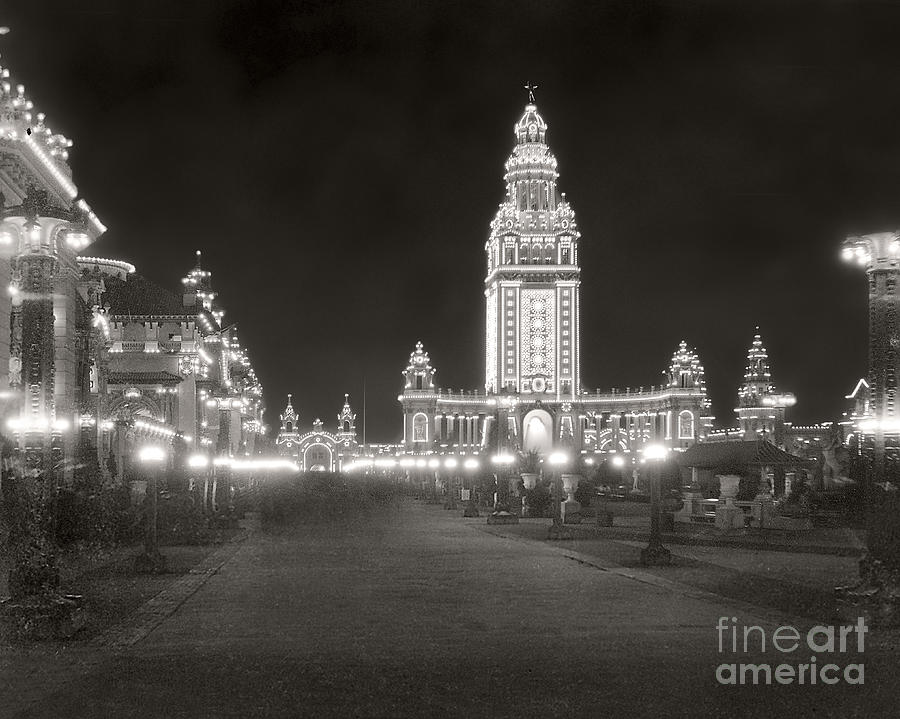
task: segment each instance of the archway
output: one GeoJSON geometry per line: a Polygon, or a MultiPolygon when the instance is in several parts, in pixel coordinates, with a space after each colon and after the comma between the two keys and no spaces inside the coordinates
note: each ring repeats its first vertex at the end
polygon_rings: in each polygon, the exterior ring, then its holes
{"type": "Polygon", "coordinates": [[[536,451],[545,457],[549,455],[553,447],[553,419],[547,411],[542,409],[536,409],[527,413],[523,420],[523,448],[524,452],[536,451]]]}
{"type": "Polygon", "coordinates": [[[304,470],[309,471],[333,471],[332,456],[331,449],[325,444],[319,443],[315,443],[307,447],[303,455],[303,460],[304,470]]]}

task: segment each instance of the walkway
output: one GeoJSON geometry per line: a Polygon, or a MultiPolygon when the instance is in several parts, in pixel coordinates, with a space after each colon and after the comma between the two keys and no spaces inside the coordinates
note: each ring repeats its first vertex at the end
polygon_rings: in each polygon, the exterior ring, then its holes
{"type": "MultiPolygon", "coordinates": [[[[456,514],[410,502],[405,507],[355,521],[305,527],[280,535],[253,534],[177,611],[136,644],[125,649],[85,648],[81,667],[48,665],[45,676],[57,676],[56,688],[21,717],[596,717],[889,716],[900,695],[894,679],[898,661],[889,649],[866,651],[865,686],[719,686],[714,671],[722,661],[809,662],[809,653],[728,659],[717,653],[716,624],[720,616],[737,616],[740,624],[763,624],[771,634],[772,612],[751,613],[747,607],[713,595],[703,597],[571,560],[553,544],[501,537],[486,532],[482,520],[463,520],[456,514]]],[[[837,656],[834,661],[842,666],[854,659],[837,656]]]]}

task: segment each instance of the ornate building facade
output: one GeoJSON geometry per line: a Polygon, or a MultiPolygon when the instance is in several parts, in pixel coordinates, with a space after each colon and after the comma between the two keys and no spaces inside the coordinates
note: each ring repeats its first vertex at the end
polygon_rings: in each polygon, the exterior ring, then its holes
{"type": "Polygon", "coordinates": [[[361,454],[362,448],[357,440],[356,415],[349,404],[349,394],[344,394],[345,402],[337,418],[337,426],[335,432],[325,430],[323,422],[318,418],[313,421],[311,430],[302,431],[300,427],[300,418],[292,403],[292,395],[289,393],[286,407],[279,417],[280,428],[276,441],[276,447],[282,456],[293,458],[302,471],[318,471],[337,472],[343,470],[361,454]]]}
{"type": "Polygon", "coordinates": [[[223,327],[224,313],[211,284],[211,273],[202,267],[198,250],[196,264],[181,281],[181,293],[168,290],[135,273],[135,267],[125,262],[93,257],[78,257],[83,279],[96,284],[98,301],[95,311],[95,323],[102,331],[99,356],[90,369],[90,390],[101,418],[98,447],[103,458],[114,457],[111,463],[120,478],[127,475],[137,446],[160,437],[176,443],[179,453],[189,452],[218,458],[237,459],[255,455],[262,432],[263,390],[234,326],[223,327]]]}
{"type": "Polygon", "coordinates": [[[436,387],[434,366],[420,341],[410,356],[399,401],[403,410],[403,444],[405,453],[463,453],[502,448],[548,453],[555,446],[568,446],[583,454],[613,451],[635,451],[648,442],[662,442],[673,447],[686,447],[701,438],[712,425],[702,366],[695,351],[682,341],[664,373],[666,382],[656,388],[590,393],[583,388],[581,367],[579,231],[573,208],[559,188],[558,164],[547,143],[547,125],[531,98],[514,129],[515,143],[505,167],[506,196],[490,225],[485,247],[487,271],[485,282],[485,389],[455,393],[436,387]]]}
{"type": "Polygon", "coordinates": [[[48,128],[44,114],[37,111],[22,84],[14,85],[8,69],[0,67],[0,277],[5,291],[0,294],[0,361],[7,372],[0,382],[0,411],[5,421],[4,432],[11,439],[25,472],[36,475],[52,467],[70,478],[82,436],[80,429],[84,415],[96,418],[89,391],[89,358],[95,356],[100,331],[92,324],[91,306],[96,302],[96,286],[82,280],[76,256],[107,229],[79,194],[68,161],[72,141],[48,128]]]}

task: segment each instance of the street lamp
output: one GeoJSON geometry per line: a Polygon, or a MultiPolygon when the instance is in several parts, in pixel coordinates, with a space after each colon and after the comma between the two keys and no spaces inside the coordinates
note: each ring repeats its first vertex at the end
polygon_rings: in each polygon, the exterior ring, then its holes
{"type": "Polygon", "coordinates": [[[644,565],[667,565],[671,563],[671,552],[661,544],[661,486],[661,461],[665,459],[669,449],[663,445],[651,444],[644,447],[643,454],[650,467],[650,491],[651,497],[650,536],[648,545],[641,552],[640,562],[644,565]]]}
{"type": "Polygon", "coordinates": [[[455,494],[458,481],[456,469],[458,465],[457,459],[453,457],[448,457],[444,462],[444,466],[449,472],[446,485],[447,491],[447,496],[444,505],[444,509],[449,510],[453,510],[457,509],[456,498],[455,494]]]}
{"type": "Polygon", "coordinates": [[[468,496],[463,516],[471,518],[475,517],[479,517],[479,513],[477,505],[475,501],[474,490],[472,479],[474,471],[478,469],[480,465],[479,461],[474,458],[468,458],[464,461],[463,466],[467,473],[468,479],[468,496]]]}
{"type": "Polygon", "coordinates": [[[158,543],[158,487],[157,483],[158,469],[167,459],[166,451],[160,446],[156,445],[145,445],[138,451],[138,460],[147,468],[148,476],[148,484],[146,492],[147,508],[146,515],[145,552],[135,558],[135,571],[141,573],[163,573],[166,569],[166,558],[160,553],[158,543]]]}
{"type": "Polygon", "coordinates": [[[513,455],[504,452],[496,455],[492,456],[491,460],[493,464],[497,465],[497,470],[496,474],[497,482],[497,490],[495,493],[495,511],[501,502],[502,484],[502,480],[505,479],[505,468],[514,463],[515,459],[513,455]]]}
{"type": "Polygon", "coordinates": [[[505,470],[515,462],[515,456],[502,452],[491,457],[491,462],[497,466],[496,478],[497,486],[497,491],[495,494],[495,501],[494,510],[488,518],[488,524],[514,524],[518,523],[518,516],[505,509],[501,500],[501,492],[503,488],[503,483],[507,481],[505,470]]]}
{"type": "Polygon", "coordinates": [[[561,494],[562,496],[561,476],[563,467],[568,464],[570,457],[564,452],[557,451],[550,454],[547,459],[548,463],[552,466],[552,485],[553,489],[552,496],[554,505],[552,523],[548,531],[548,539],[572,539],[572,533],[563,526],[561,494]]]}

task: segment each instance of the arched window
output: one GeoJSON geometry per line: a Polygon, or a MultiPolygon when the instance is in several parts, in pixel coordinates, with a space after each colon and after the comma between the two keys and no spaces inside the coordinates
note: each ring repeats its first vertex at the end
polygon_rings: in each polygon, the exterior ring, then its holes
{"type": "Polygon", "coordinates": [[[293,426],[292,422],[288,421],[287,423],[286,421],[285,429],[287,433],[291,433],[293,430],[293,426]]]}
{"type": "Polygon", "coordinates": [[[416,380],[415,385],[416,383],[416,389],[423,389],[423,377],[420,373],[416,375],[416,380]]]}
{"type": "Polygon", "coordinates": [[[546,245],[544,249],[544,264],[555,264],[555,259],[554,257],[555,253],[555,247],[552,245],[546,245]]]}
{"type": "Polygon", "coordinates": [[[694,439],[694,419],[693,414],[689,411],[686,410],[679,413],[678,420],[678,433],[679,439],[694,439]]]}
{"type": "Polygon", "coordinates": [[[413,417],[413,442],[422,442],[427,441],[427,431],[428,421],[426,415],[419,413],[413,417]]]}
{"type": "Polygon", "coordinates": [[[350,430],[350,424],[349,420],[345,420],[343,423],[343,428],[344,432],[349,432],[350,430]]]}

